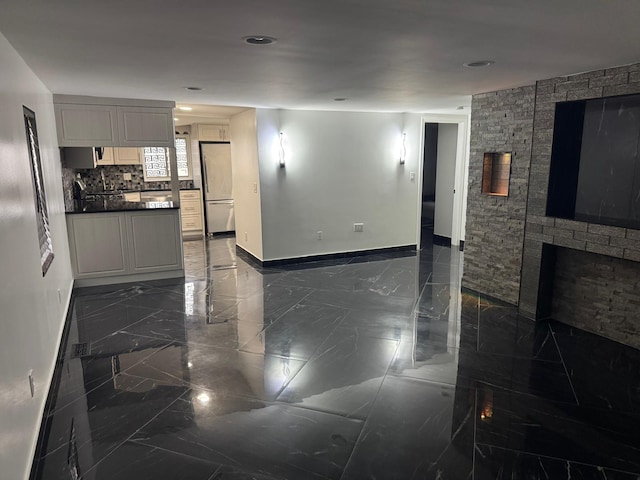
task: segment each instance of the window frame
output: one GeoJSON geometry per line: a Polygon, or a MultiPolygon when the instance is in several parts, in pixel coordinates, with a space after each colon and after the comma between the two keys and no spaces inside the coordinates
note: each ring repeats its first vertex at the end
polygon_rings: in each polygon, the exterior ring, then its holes
{"type": "MultiPolygon", "coordinates": [[[[152,147],[142,147],[140,150],[140,157],[143,169],[143,180],[146,182],[165,182],[171,180],[170,166],[170,149],[167,147],[155,147],[158,148],[162,148],[164,152],[166,164],[166,168],[168,175],[164,176],[147,176],[147,166],[145,148],[154,148],[152,147]]],[[[180,134],[175,136],[176,140],[181,139],[185,140],[186,152],[186,158],[188,175],[184,176],[178,175],[178,180],[193,180],[193,171],[189,135],[180,134]]],[[[176,157],[178,155],[177,148],[174,149],[176,157]]],[[[176,165],[178,160],[176,159],[176,165]]]]}

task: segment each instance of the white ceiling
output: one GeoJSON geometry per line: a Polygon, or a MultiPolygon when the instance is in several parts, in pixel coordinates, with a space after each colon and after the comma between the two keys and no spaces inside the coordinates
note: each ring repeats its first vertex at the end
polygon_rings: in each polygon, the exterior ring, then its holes
{"type": "Polygon", "coordinates": [[[73,1],[69,0],[0,0],[0,30],[53,93],[170,100],[180,103],[304,109],[417,112],[454,110],[459,105],[469,106],[471,94],[527,84],[543,78],[640,61],[640,0],[188,0],[177,2],[150,0],[73,1]],[[279,41],[270,47],[243,44],[242,37],[255,34],[277,37],[279,41]],[[495,60],[494,66],[478,69],[464,68],[463,63],[478,60],[495,60]],[[202,92],[185,92],[184,86],[204,87],[202,92]],[[348,97],[347,102],[333,102],[335,97],[348,97]]]}

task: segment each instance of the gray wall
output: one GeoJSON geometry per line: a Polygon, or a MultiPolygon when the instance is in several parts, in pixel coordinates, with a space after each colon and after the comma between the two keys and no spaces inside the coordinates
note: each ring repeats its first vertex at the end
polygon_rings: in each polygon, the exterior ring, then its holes
{"type": "Polygon", "coordinates": [[[517,304],[520,290],[520,272],[524,234],[533,123],[535,89],[533,85],[520,88],[474,95],[472,100],[469,179],[463,285],[513,304],[517,304]],[[484,152],[513,152],[509,196],[505,197],[486,196],[481,193],[483,156],[484,152]]]}
{"type": "Polygon", "coordinates": [[[533,317],[539,316],[538,294],[539,290],[543,244],[553,245],[638,261],[640,260],[640,231],[556,218],[546,216],[546,211],[556,103],[566,101],[589,99],[640,93],[640,64],[624,66],[538,81],[536,85],[535,120],[532,143],[531,171],[527,209],[527,225],[524,247],[520,302],[520,313],[533,317]]]}

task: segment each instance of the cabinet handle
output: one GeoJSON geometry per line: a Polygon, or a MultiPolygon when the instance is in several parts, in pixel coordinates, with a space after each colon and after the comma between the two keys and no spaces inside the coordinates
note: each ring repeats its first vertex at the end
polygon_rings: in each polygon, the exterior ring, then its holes
{"type": "Polygon", "coordinates": [[[206,157],[203,155],[202,161],[204,177],[204,181],[206,192],[209,193],[209,188],[207,171],[206,164],[206,157]]]}

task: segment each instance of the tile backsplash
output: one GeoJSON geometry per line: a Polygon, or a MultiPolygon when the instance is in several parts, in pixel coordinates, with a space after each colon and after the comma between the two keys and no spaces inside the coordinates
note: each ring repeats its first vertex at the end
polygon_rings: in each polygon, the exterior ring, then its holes
{"type": "MultiPolygon", "coordinates": [[[[167,181],[145,182],[143,175],[143,170],[142,166],[136,165],[116,165],[112,166],[103,166],[90,169],[73,169],[74,176],[79,172],[87,187],[87,191],[92,192],[100,192],[106,190],[162,190],[171,188],[171,184],[167,181]],[[124,173],[131,173],[131,180],[124,180],[124,173]],[[103,184],[101,172],[103,172],[105,180],[103,184]]],[[[180,180],[180,188],[192,188],[194,183],[190,180],[180,180]]]]}
{"type": "MultiPolygon", "coordinates": [[[[143,175],[143,169],[141,165],[110,165],[106,166],[101,166],[91,169],[75,169],[63,168],[63,173],[62,177],[65,196],[65,206],[67,210],[71,210],[73,205],[73,182],[79,172],[82,178],[86,186],[87,193],[95,193],[112,190],[171,190],[171,184],[167,181],[145,182],[143,175]],[[131,173],[131,180],[124,180],[124,173],[131,173]],[[102,171],[104,174],[104,184],[102,178],[102,171]]],[[[193,188],[193,180],[179,180],[179,188],[184,189],[193,188]]]]}

